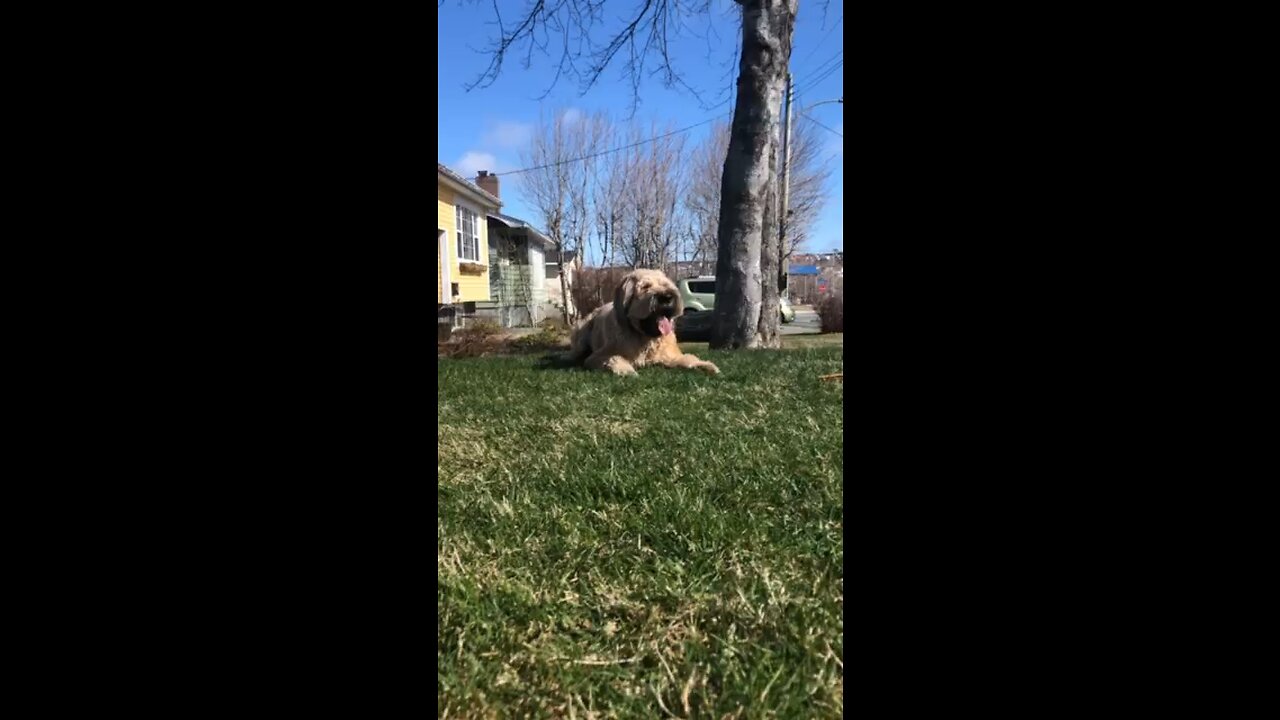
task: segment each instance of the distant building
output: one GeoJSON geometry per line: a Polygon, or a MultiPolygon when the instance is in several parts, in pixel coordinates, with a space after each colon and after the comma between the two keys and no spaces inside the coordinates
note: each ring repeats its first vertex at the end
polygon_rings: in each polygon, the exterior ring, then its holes
{"type": "Polygon", "coordinates": [[[843,268],[840,262],[830,257],[824,260],[821,256],[811,255],[794,256],[787,269],[787,295],[794,304],[815,304],[825,295],[833,292],[837,286],[842,289],[843,268]],[[813,264],[798,263],[799,259],[813,259],[813,264]],[[839,283],[833,282],[838,277],[839,283]]]}
{"type": "Polygon", "coordinates": [[[836,252],[834,253],[796,253],[791,256],[790,261],[792,264],[803,265],[814,265],[820,267],[843,267],[843,252],[836,252]]]}

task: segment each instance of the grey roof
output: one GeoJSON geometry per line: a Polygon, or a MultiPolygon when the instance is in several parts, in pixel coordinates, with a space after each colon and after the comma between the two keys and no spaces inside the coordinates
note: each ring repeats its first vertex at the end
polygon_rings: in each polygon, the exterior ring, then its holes
{"type": "Polygon", "coordinates": [[[443,164],[438,162],[438,173],[444,175],[452,180],[465,186],[469,190],[478,194],[490,200],[497,206],[501,206],[501,200],[497,197],[491,194],[471,181],[463,177],[443,164]]]}
{"type": "Polygon", "coordinates": [[[501,220],[510,227],[523,227],[532,228],[533,226],[526,221],[503,213],[498,213],[488,213],[489,217],[501,220]]]}
{"type": "Polygon", "coordinates": [[[489,219],[497,221],[508,227],[513,228],[526,229],[545,244],[550,245],[551,241],[531,224],[521,219],[501,213],[491,212],[486,214],[489,219]]]}

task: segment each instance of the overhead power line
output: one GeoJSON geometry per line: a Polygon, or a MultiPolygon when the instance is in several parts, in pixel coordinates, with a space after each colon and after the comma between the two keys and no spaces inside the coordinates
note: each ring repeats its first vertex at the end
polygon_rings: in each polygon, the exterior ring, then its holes
{"type": "Polygon", "coordinates": [[[843,16],[841,16],[829,31],[823,37],[808,55],[796,65],[802,65],[812,58],[822,46],[838,28],[843,21],[843,16]]]}
{"type": "Polygon", "coordinates": [[[796,78],[796,83],[807,83],[812,81],[812,79],[829,71],[843,62],[843,50],[840,50],[821,64],[811,72],[802,78],[796,78]]]}
{"type": "Polygon", "coordinates": [[[723,113],[690,126],[626,145],[583,156],[532,167],[492,174],[499,176],[518,174],[548,168],[599,157],[635,147],[683,133],[727,116],[732,113],[723,113]]]}
{"type": "Polygon", "coordinates": [[[815,88],[834,73],[843,67],[843,60],[842,60],[819,76],[810,80],[802,87],[798,88],[796,92],[806,92],[815,88]]]}
{"type": "MultiPolygon", "coordinates": [[[[717,115],[692,125],[633,143],[582,156],[537,166],[492,174],[498,176],[514,175],[591,159],[626,150],[689,131],[731,115],[731,112],[717,115]]],[[[811,76],[806,81],[807,85],[792,92],[797,93],[813,88],[843,66],[842,49],[821,64],[815,73],[818,77],[811,76]]],[[[801,113],[806,118],[842,138],[843,135],[822,124],[805,114],[801,113]]]]}
{"type": "Polygon", "coordinates": [[[806,113],[800,111],[800,115],[811,122],[842,138],[843,138],[843,134],[827,126],[813,118],[806,113]]]}

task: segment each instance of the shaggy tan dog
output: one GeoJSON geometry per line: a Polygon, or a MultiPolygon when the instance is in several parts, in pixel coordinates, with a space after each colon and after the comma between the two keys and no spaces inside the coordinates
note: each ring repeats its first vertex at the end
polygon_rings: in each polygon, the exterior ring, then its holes
{"type": "Polygon", "coordinates": [[[674,319],[683,313],[683,304],[676,286],[663,273],[653,270],[635,270],[624,277],[616,292],[614,301],[597,309],[579,323],[572,334],[569,358],[572,362],[584,364],[586,368],[607,370],[617,375],[636,375],[636,368],[650,365],[696,369],[712,374],[719,374],[718,366],[684,353],[678,348],[674,328],[674,319]]]}

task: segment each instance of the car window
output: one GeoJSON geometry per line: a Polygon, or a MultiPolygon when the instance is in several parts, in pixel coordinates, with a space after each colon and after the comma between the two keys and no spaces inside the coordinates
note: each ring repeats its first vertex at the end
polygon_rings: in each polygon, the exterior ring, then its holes
{"type": "Polygon", "coordinates": [[[690,292],[698,294],[715,294],[715,281],[690,281],[688,284],[690,292]]]}

